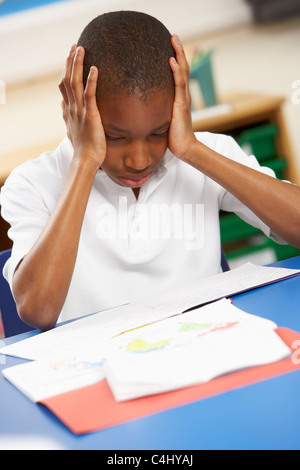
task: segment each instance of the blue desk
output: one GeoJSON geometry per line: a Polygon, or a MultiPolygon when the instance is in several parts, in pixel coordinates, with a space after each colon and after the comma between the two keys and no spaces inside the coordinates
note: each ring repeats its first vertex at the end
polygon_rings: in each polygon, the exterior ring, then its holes
{"type": "MultiPolygon", "coordinates": [[[[0,449],[2,438],[24,436],[30,439],[51,439],[51,445],[67,449],[162,449],[184,450],[203,449],[300,449],[300,435],[299,431],[300,413],[299,399],[300,395],[300,372],[294,372],[289,374],[222,394],[217,396],[98,432],[80,436],[74,436],[52,413],[42,406],[32,403],[7,381],[0,377],[0,449]]],[[[300,331],[300,276],[233,297],[234,304],[248,312],[271,319],[281,326],[300,331]]],[[[20,359],[5,357],[0,355],[0,369],[20,363],[20,359]]],[[[300,256],[274,265],[300,269],[300,256]]],[[[32,336],[35,332],[21,335],[5,340],[6,344],[32,336]]]]}

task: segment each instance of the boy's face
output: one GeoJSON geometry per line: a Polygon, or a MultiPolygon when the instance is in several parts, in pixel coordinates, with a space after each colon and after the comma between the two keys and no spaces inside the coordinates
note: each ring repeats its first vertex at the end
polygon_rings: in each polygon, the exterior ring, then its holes
{"type": "Polygon", "coordinates": [[[147,100],[136,95],[105,95],[98,104],[106,137],[107,147],[106,157],[101,167],[112,180],[119,185],[129,187],[135,190],[144,184],[163,158],[168,146],[168,131],[171,120],[174,96],[174,90],[170,89],[165,91],[158,91],[150,95],[147,100]]]}

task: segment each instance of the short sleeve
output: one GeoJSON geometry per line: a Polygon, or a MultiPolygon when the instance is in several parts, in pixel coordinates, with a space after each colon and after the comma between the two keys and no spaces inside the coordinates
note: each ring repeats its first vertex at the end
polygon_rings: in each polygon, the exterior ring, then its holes
{"type": "MultiPolygon", "coordinates": [[[[16,268],[19,263],[32,247],[40,235],[47,222],[56,202],[53,194],[46,190],[43,178],[43,174],[36,172],[35,163],[27,162],[25,168],[23,165],[12,172],[1,189],[0,200],[2,217],[9,223],[10,227],[7,234],[13,243],[12,253],[10,258],[6,263],[3,270],[3,274],[11,286],[14,273],[16,268]],[[28,174],[36,176],[32,178],[27,178],[28,174]]],[[[51,181],[52,175],[47,174],[47,179],[51,181]]]]}

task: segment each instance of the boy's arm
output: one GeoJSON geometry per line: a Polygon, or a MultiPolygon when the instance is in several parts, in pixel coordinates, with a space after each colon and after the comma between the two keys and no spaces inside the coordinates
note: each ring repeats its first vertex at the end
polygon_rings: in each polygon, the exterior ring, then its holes
{"type": "Polygon", "coordinates": [[[300,188],[295,185],[282,181],[257,171],[223,156],[198,141],[193,133],[190,109],[190,99],[188,83],[189,77],[188,67],[183,48],[177,36],[175,34],[172,38],[172,44],[176,53],[176,60],[170,58],[170,65],[173,72],[175,84],[175,96],[172,119],[169,131],[169,148],[173,154],[214,180],[237,198],[251,210],[267,225],[287,242],[300,249],[300,188]]]}
{"type": "Polygon", "coordinates": [[[26,322],[35,327],[43,330],[53,327],[56,323],[68,291],[74,269],[83,219],[95,176],[104,159],[106,151],[106,143],[100,115],[97,106],[95,97],[98,72],[96,68],[92,68],[84,91],[83,87],[82,76],[84,49],[73,46],[69,54],[60,87],[63,98],[63,116],[66,123],[68,135],[74,147],[74,154],[63,190],[54,210],[38,240],[16,269],[13,280],[13,291],[19,315],[26,322]]]}

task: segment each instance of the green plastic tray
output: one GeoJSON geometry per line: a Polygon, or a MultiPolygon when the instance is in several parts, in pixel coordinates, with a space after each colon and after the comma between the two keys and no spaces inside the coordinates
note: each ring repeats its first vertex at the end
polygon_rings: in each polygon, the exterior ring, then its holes
{"type": "Polygon", "coordinates": [[[240,146],[245,149],[248,154],[253,154],[260,161],[267,160],[278,156],[277,151],[275,138],[279,131],[278,126],[274,124],[267,124],[265,125],[259,126],[245,131],[241,133],[237,140],[240,146]]]}

